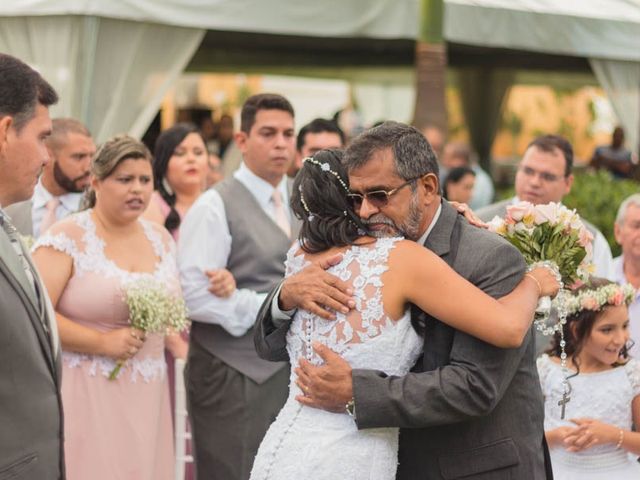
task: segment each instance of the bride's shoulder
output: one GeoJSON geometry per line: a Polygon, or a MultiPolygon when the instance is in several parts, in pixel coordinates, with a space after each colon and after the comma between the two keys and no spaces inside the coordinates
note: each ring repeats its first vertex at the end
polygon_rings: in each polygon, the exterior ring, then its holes
{"type": "Polygon", "coordinates": [[[423,245],[414,241],[398,237],[389,239],[393,241],[393,247],[395,256],[413,258],[420,258],[424,257],[435,256],[432,252],[423,245]]]}

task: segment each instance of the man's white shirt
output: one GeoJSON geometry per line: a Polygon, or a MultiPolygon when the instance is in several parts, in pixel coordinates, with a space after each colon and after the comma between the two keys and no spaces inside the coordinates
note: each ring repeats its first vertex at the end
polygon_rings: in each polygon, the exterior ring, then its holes
{"type": "MultiPolygon", "coordinates": [[[[634,345],[631,349],[630,352],[632,356],[637,357],[640,350],[640,290],[636,292],[634,299],[628,308],[629,318],[629,330],[630,338],[634,341],[634,345]]],[[[622,285],[629,283],[624,272],[624,255],[622,255],[613,259],[613,273],[610,279],[622,285]]]]}
{"type": "MultiPolygon", "coordinates": [[[[223,200],[216,190],[210,189],[201,195],[188,212],[180,226],[180,239],[178,243],[178,261],[184,298],[192,320],[220,325],[231,334],[235,336],[242,336],[254,325],[258,311],[267,294],[248,289],[238,289],[228,298],[217,297],[208,291],[209,280],[204,271],[226,268],[231,249],[232,238],[229,231],[223,200]]],[[[274,187],[263,179],[256,176],[243,162],[238,170],[233,173],[234,178],[244,185],[267,215],[275,221],[275,213],[272,198],[274,187]]],[[[290,215],[287,180],[285,175],[277,187],[290,215]]]]}
{"type": "MultiPolygon", "coordinates": [[[[32,199],[32,229],[34,238],[38,238],[43,232],[40,231],[40,227],[47,212],[47,203],[55,197],[42,185],[40,180],[36,185],[32,199]]],[[[69,215],[78,211],[83,193],[67,193],[56,197],[61,201],[55,211],[57,221],[61,220],[69,215]]]]}

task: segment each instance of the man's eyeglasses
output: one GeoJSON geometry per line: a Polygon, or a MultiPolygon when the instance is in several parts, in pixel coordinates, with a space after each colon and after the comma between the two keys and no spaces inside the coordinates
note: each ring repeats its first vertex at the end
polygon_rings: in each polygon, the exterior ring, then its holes
{"type": "Polygon", "coordinates": [[[366,197],[367,202],[376,208],[384,208],[389,202],[390,197],[403,188],[424,176],[424,174],[408,180],[399,186],[387,191],[388,190],[378,190],[366,192],[364,194],[356,193],[349,193],[347,196],[353,208],[357,210],[361,207],[364,200],[366,197]]]}
{"type": "Polygon", "coordinates": [[[539,172],[532,168],[523,166],[519,169],[525,176],[529,177],[533,177],[537,175],[545,182],[550,183],[555,182],[561,178],[561,176],[546,172],[539,172]]]}

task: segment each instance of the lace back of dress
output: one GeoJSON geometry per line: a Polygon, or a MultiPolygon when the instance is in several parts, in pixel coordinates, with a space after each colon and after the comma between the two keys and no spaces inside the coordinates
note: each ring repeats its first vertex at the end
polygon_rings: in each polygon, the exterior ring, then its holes
{"type": "MultiPolygon", "coordinates": [[[[371,244],[351,247],[344,252],[342,261],[328,270],[353,288],[356,307],[347,314],[337,313],[335,321],[325,320],[306,311],[299,311],[298,316],[300,321],[292,325],[293,333],[301,336],[300,355],[316,364],[321,361],[310,347],[316,341],[326,345],[338,353],[342,353],[354,345],[360,344],[381,334],[385,328],[395,324],[385,313],[382,298],[382,275],[388,268],[389,252],[400,238],[383,238],[371,244]]],[[[293,256],[293,249],[287,260],[287,275],[296,273],[308,264],[303,255],[293,256]]]]}

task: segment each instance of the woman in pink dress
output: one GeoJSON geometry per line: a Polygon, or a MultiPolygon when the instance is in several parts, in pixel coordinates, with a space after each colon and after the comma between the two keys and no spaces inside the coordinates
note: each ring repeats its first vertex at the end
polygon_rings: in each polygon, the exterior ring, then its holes
{"type": "Polygon", "coordinates": [[[144,145],[131,137],[121,136],[107,141],[96,154],[91,167],[92,177],[87,209],[58,222],[34,246],[34,257],[56,310],[63,351],[63,373],[62,392],[65,415],[65,447],[68,480],[170,480],[175,472],[169,397],[164,354],[164,336],[144,333],[129,326],[128,309],[124,299],[124,290],[128,284],[143,279],[152,279],[163,284],[173,293],[180,293],[173,238],[164,228],[139,218],[148,205],[153,189],[151,155],[144,145]],[[118,362],[125,362],[116,379],[110,381],[109,376],[118,362]]]}
{"type": "MultiPolygon", "coordinates": [[[[177,242],[179,237],[179,228],[181,220],[204,189],[208,168],[208,154],[204,140],[195,126],[185,123],[179,123],[161,133],[156,141],[154,151],[153,169],[156,189],[153,193],[148,207],[143,218],[164,226],[177,242]]],[[[180,335],[173,335],[166,338],[166,358],[172,410],[175,403],[175,374],[174,370],[175,358],[186,360],[188,349],[188,331],[180,335]]],[[[232,275],[225,269],[210,272],[211,284],[211,293],[223,297],[231,295],[235,289],[235,282],[232,275]]],[[[185,480],[191,480],[194,476],[192,466],[187,464],[185,480]]],[[[190,445],[187,452],[191,452],[190,445]]]]}

